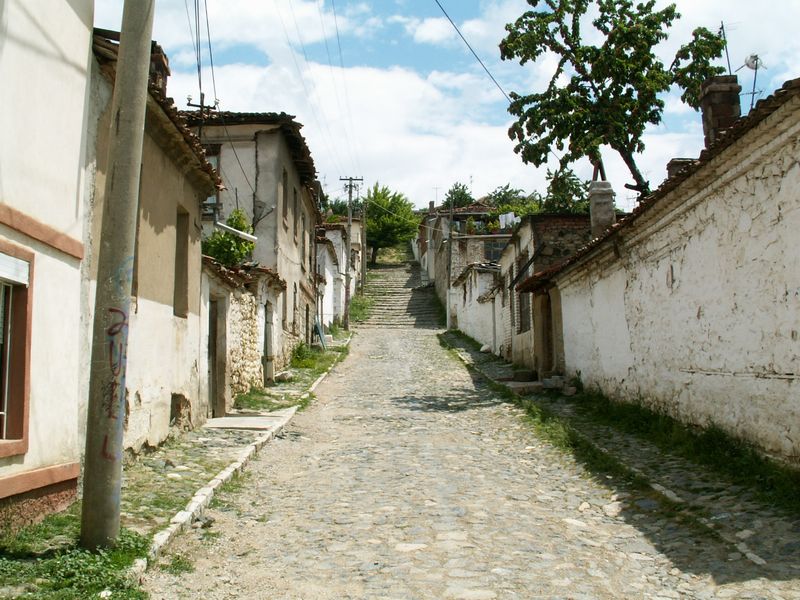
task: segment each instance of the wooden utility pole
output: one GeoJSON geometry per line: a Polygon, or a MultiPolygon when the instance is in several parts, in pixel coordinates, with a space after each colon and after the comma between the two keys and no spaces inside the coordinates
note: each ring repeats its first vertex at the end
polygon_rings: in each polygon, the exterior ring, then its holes
{"type": "Polygon", "coordinates": [[[448,249],[447,272],[446,305],[446,329],[451,329],[451,282],[453,242],[454,237],[453,232],[454,203],[451,198],[449,210],[448,233],[448,249]]]}
{"type": "Polygon", "coordinates": [[[346,271],[345,306],[344,315],[344,320],[343,325],[345,330],[349,330],[349,315],[351,296],[351,273],[352,263],[351,259],[352,229],[352,195],[354,182],[362,182],[364,178],[344,177],[340,177],[340,181],[347,181],[348,193],[348,210],[347,214],[348,220],[347,226],[346,271]]]}
{"type": "Polygon", "coordinates": [[[108,161],[100,242],[91,357],[89,403],[88,407],[81,530],[81,546],[90,549],[113,546],[119,536],[122,454],[125,412],[127,343],[138,206],[138,194],[151,54],[151,40],[155,0],[125,0],[112,104],[108,161]]]}

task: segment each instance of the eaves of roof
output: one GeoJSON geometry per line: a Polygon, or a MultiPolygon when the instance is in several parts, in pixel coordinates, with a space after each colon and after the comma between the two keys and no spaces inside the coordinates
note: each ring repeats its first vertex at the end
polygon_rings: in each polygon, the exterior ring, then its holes
{"type": "Polygon", "coordinates": [[[459,285],[465,281],[471,271],[475,271],[481,273],[500,273],[500,267],[498,263],[492,262],[486,263],[471,263],[466,266],[458,277],[453,281],[453,285],[459,285]]]}
{"type": "Polygon", "coordinates": [[[262,112],[257,113],[249,112],[216,111],[201,120],[198,111],[181,111],[181,115],[185,118],[190,126],[195,127],[200,125],[207,126],[264,125],[277,126],[285,137],[291,153],[293,161],[304,185],[313,185],[317,177],[315,165],[309,148],[304,137],[300,132],[303,125],[296,121],[294,116],[286,113],[262,112]]]}
{"type": "Polygon", "coordinates": [[[794,97],[800,96],[800,77],[786,82],[770,96],[759,101],[747,116],[740,118],[709,147],[701,151],[699,157],[662,183],[659,188],[643,199],[629,215],[614,224],[602,234],[562,262],[543,271],[534,274],[519,284],[516,289],[521,292],[535,292],[547,286],[552,278],[570,266],[586,261],[597,251],[612,243],[614,238],[630,228],[641,218],[649,213],[667,194],[692,177],[713,159],[722,154],[732,145],[794,97]]]}
{"type": "MultiPolygon", "coordinates": [[[[199,139],[189,128],[187,123],[178,110],[172,98],[164,97],[159,90],[151,86],[148,91],[151,103],[155,104],[162,112],[163,116],[171,125],[183,143],[182,153],[194,163],[194,171],[214,189],[223,189],[223,184],[218,174],[212,165],[207,160],[205,151],[199,139]]],[[[102,72],[111,80],[112,84],[116,74],[116,64],[119,47],[119,43],[100,34],[96,29],[93,38],[93,52],[98,62],[103,67],[102,72]]]]}
{"type": "Polygon", "coordinates": [[[202,257],[203,267],[230,287],[235,288],[245,287],[262,279],[267,279],[270,284],[282,290],[286,290],[287,285],[285,280],[280,277],[274,270],[259,265],[249,266],[226,267],[211,257],[204,255],[202,257]]]}

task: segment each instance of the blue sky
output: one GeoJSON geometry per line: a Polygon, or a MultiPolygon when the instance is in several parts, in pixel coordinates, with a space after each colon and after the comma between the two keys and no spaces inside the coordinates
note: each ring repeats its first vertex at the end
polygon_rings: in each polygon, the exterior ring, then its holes
{"type": "MultiPolygon", "coordinates": [[[[506,183],[529,192],[545,188],[545,170],[522,164],[506,134],[511,121],[504,98],[482,70],[432,0],[335,0],[278,0],[207,0],[218,96],[224,110],[289,112],[301,121],[321,179],[331,196],[341,195],[340,175],[363,176],[368,186],[377,181],[406,194],[418,207],[443,197],[446,190],[457,181],[471,185],[474,195],[481,196],[506,183]]],[[[800,21],[800,1],[774,0],[767,5],[743,0],[677,0],[682,16],[662,49],[665,56],[686,40],[694,27],[702,25],[715,29],[724,18],[729,30],[731,61],[735,70],[749,53],[759,53],[768,69],[758,76],[765,96],[790,78],[800,76],[800,41],[793,30],[800,21]]],[[[552,71],[552,59],[524,66],[500,60],[498,46],[507,24],[529,7],[525,0],[439,0],[506,91],[541,90],[552,71]]],[[[654,188],[663,178],[665,163],[674,156],[696,157],[702,148],[702,131],[698,114],[668,95],[664,123],[650,128],[645,137],[647,148],[638,162],[654,188]]],[[[168,91],[182,107],[188,93],[197,97],[198,84],[185,0],[157,0],[154,37],[165,47],[173,68],[168,91]]],[[[631,209],[633,198],[622,186],[632,180],[619,159],[607,153],[605,163],[620,206],[631,209]]],[[[118,30],[122,0],[97,0],[96,25],[118,30]]],[[[203,27],[204,89],[209,98],[213,96],[203,27]]],[[[743,69],[739,81],[749,90],[753,73],[743,69]]],[[[590,177],[591,166],[582,162],[575,166],[580,176],[590,177]]]]}

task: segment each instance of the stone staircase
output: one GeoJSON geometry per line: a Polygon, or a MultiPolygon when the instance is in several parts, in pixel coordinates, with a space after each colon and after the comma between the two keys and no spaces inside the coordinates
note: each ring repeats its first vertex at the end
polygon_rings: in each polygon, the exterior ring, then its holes
{"type": "Polygon", "coordinates": [[[353,325],[360,328],[405,328],[442,329],[439,306],[432,286],[421,287],[419,264],[412,262],[397,264],[384,264],[370,270],[365,291],[366,296],[374,301],[367,320],[353,325]]]}

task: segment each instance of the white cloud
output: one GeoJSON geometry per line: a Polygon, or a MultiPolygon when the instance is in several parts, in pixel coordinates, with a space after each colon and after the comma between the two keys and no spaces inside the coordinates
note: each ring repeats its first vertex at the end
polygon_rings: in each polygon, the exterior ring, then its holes
{"type": "MultiPolygon", "coordinates": [[[[308,46],[326,40],[336,42],[331,2],[315,0],[208,0],[213,41],[221,57],[225,48],[249,48],[248,60],[257,64],[217,64],[216,77],[223,109],[249,111],[285,111],[298,116],[320,173],[335,194],[341,175],[364,175],[367,185],[377,180],[407,194],[419,207],[436,198],[434,188],[439,187],[439,200],[454,181],[472,182],[476,197],[507,183],[527,191],[544,190],[544,171],[522,163],[506,133],[510,120],[497,91],[471,57],[466,68],[432,69],[422,62],[416,68],[360,66],[343,69],[305,60],[297,36],[308,46]]],[[[728,25],[733,68],[742,63],[745,55],[757,51],[769,69],[758,75],[767,95],[787,78],[800,75],[800,39],[794,35],[795,24],[800,21],[800,3],[793,0],[775,0],[766,7],[741,0],[720,3],[676,0],[683,15],[671,32],[672,40],[663,47],[665,55],[689,38],[692,28],[702,24],[714,29],[723,17],[728,25]]],[[[381,53],[380,44],[404,46],[415,42],[414,56],[427,50],[458,59],[453,50],[469,54],[444,18],[414,13],[415,3],[397,0],[391,3],[337,2],[337,19],[343,46],[360,50],[359,63],[369,66],[370,52],[381,53]],[[391,38],[386,35],[391,24],[400,25],[407,35],[391,38]]],[[[514,61],[500,62],[498,44],[505,34],[504,27],[530,8],[526,0],[479,0],[479,16],[458,23],[464,34],[506,90],[527,93],[544,89],[555,67],[555,56],[521,67],[514,61]]],[[[699,116],[680,103],[674,94],[665,97],[667,123],[649,128],[645,137],[646,152],[637,159],[654,189],[664,177],[666,161],[675,156],[697,157],[703,144],[699,116]]],[[[186,10],[181,0],[158,0],[154,36],[169,52],[174,74],[170,81],[170,94],[179,99],[198,91],[186,10]]],[[[632,180],[621,160],[609,151],[605,156],[606,170],[624,208],[633,207],[622,184],[632,180]]],[[[96,1],[97,26],[118,29],[122,3],[117,0],[96,1]]],[[[591,167],[585,160],[575,167],[580,175],[591,178],[591,167]]],[[[739,72],[744,88],[752,84],[751,72],[739,72]]]]}

